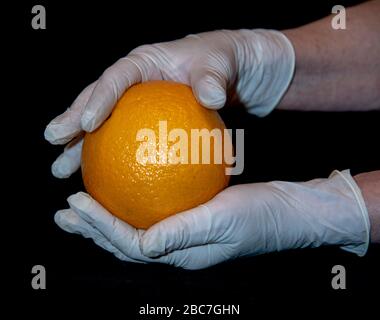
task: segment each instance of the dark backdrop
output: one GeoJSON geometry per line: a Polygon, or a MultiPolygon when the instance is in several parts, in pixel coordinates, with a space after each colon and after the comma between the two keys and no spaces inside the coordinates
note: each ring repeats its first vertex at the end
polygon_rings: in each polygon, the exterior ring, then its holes
{"type": "MultiPolygon", "coordinates": [[[[61,151],[60,147],[49,145],[43,138],[44,128],[51,119],[66,109],[84,87],[98,77],[104,69],[138,45],[174,39],[193,33],[223,28],[229,29],[262,27],[279,29],[295,27],[327,15],[335,3],[331,1],[309,1],[302,4],[295,2],[231,1],[223,5],[221,1],[211,4],[181,1],[171,4],[124,1],[81,4],[75,3],[38,1],[47,9],[47,30],[35,30],[30,27],[31,8],[35,3],[17,5],[7,13],[12,19],[8,34],[13,58],[11,85],[18,84],[10,109],[15,112],[16,128],[12,127],[12,162],[19,176],[9,184],[10,195],[6,202],[17,204],[17,210],[11,212],[19,232],[11,238],[17,258],[13,260],[16,267],[23,266],[16,276],[28,300],[33,297],[36,303],[45,303],[47,297],[64,296],[64,303],[72,302],[78,292],[95,293],[99,296],[117,294],[123,301],[122,310],[134,313],[137,307],[150,302],[165,305],[177,303],[241,303],[242,313],[251,314],[267,300],[275,306],[284,301],[295,307],[299,302],[328,303],[349,307],[348,301],[369,296],[378,287],[380,264],[375,258],[380,254],[380,248],[372,245],[367,256],[359,258],[335,248],[305,249],[237,260],[199,271],[187,271],[164,265],[138,265],[121,262],[88,240],[63,232],[54,224],[53,215],[59,209],[67,207],[66,198],[71,194],[83,189],[80,172],[67,180],[57,180],[50,174],[50,165],[61,151]],[[37,264],[45,265],[47,272],[47,290],[38,292],[31,289],[31,267],[37,264]],[[335,291],[331,289],[331,268],[337,264],[345,265],[347,272],[347,290],[335,291]]],[[[295,181],[328,176],[333,169],[351,168],[353,173],[379,169],[379,113],[303,113],[276,111],[264,119],[249,116],[240,110],[226,110],[221,113],[229,127],[246,129],[246,154],[244,175],[233,178],[233,183],[264,181],[276,179],[295,181]]],[[[354,1],[340,1],[339,4],[350,4],[354,1]]],[[[86,305],[93,310],[98,305],[86,305]]]]}

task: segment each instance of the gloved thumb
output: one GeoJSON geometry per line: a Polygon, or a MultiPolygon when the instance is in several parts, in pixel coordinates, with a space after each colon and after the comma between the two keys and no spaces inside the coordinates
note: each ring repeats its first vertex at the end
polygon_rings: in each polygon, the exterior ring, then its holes
{"type": "Polygon", "coordinates": [[[230,75],[228,63],[210,57],[205,62],[195,63],[195,67],[191,72],[190,79],[193,92],[198,102],[207,108],[216,110],[221,108],[225,105],[227,97],[226,93],[228,84],[230,81],[230,75]]]}
{"type": "Polygon", "coordinates": [[[169,217],[149,228],[142,236],[140,240],[140,249],[145,256],[154,258],[178,250],[204,245],[214,241],[216,236],[212,231],[211,233],[212,222],[211,213],[206,205],[202,205],[197,207],[169,217]]]}

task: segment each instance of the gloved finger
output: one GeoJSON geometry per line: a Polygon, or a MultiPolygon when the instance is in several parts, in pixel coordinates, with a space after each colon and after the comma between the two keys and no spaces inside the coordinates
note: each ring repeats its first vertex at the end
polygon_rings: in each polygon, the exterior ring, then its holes
{"type": "Polygon", "coordinates": [[[152,260],[150,261],[156,261],[162,263],[169,264],[178,267],[190,270],[196,270],[206,268],[217,264],[227,260],[231,259],[232,255],[231,252],[231,248],[227,247],[222,244],[208,244],[206,245],[198,246],[185,249],[181,250],[177,250],[172,252],[168,254],[152,260]]]}
{"type": "Polygon", "coordinates": [[[144,231],[142,230],[137,230],[123,221],[114,216],[93,199],[87,194],[83,192],[79,192],[76,194],[72,195],[68,198],[68,202],[72,210],[73,210],[85,221],[100,232],[115,247],[132,259],[148,262],[150,260],[141,253],[139,246],[139,238],[144,231]]]}
{"type": "Polygon", "coordinates": [[[76,212],[71,209],[65,209],[57,211],[54,217],[55,223],[62,229],[67,232],[72,233],[79,234],[86,238],[90,238],[99,246],[115,255],[119,259],[124,261],[138,263],[142,263],[127,256],[111,244],[98,230],[94,228],[80,217],[76,212]]]}
{"type": "Polygon", "coordinates": [[[124,91],[134,84],[139,82],[161,78],[160,77],[159,73],[150,59],[145,58],[135,50],[126,57],[119,60],[113,65],[107,69],[99,79],[97,84],[86,106],[82,116],[81,123],[83,130],[90,132],[96,129],[110,114],[118,100],[123,95],[124,91]]]}
{"type": "Polygon", "coordinates": [[[200,61],[196,61],[194,65],[194,69],[191,71],[190,78],[191,85],[195,96],[199,103],[208,108],[213,109],[220,109],[225,105],[227,97],[226,93],[228,85],[232,80],[234,76],[230,61],[228,59],[223,53],[216,52],[212,52],[208,54],[207,58],[200,61]]]}
{"type": "Polygon", "coordinates": [[[81,132],[81,123],[80,123],[83,110],[87,103],[95,87],[96,83],[95,81],[83,90],[75,100],[71,106],[62,114],[53,119],[47,126],[45,130],[44,135],[46,140],[53,144],[64,144],[70,141],[81,132]]]}
{"type": "Polygon", "coordinates": [[[81,162],[81,154],[83,142],[83,135],[81,135],[75,139],[66,146],[63,153],[55,160],[51,167],[52,173],[55,177],[60,178],[68,178],[72,174],[79,169],[81,162]]]}
{"type": "Polygon", "coordinates": [[[206,205],[201,205],[197,207],[169,217],[152,226],[142,236],[140,242],[140,246],[143,254],[149,257],[155,257],[164,255],[176,250],[218,242],[219,233],[211,232],[214,225],[212,214],[206,205]]]}

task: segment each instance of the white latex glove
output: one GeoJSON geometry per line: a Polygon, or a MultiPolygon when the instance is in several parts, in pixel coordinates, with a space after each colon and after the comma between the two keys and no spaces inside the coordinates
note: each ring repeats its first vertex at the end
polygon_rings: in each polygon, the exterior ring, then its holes
{"type": "Polygon", "coordinates": [[[94,239],[96,243],[125,261],[166,263],[189,269],[205,268],[229,259],[295,248],[316,247],[323,245],[338,245],[343,249],[363,256],[368,249],[370,225],[367,210],[360,191],[348,170],[342,172],[334,171],[328,179],[318,179],[303,183],[279,182],[248,184],[229,187],[205,204],[168,218],[156,224],[146,231],[135,229],[111,215],[87,195],[80,193],[72,196],[68,199],[71,209],[57,212],[55,219],[58,225],[67,231],[80,234],[94,239]]]}
{"type": "MultiPolygon", "coordinates": [[[[257,30],[217,31],[192,35],[176,41],[138,47],[105,71],[97,81],[85,88],[67,111],[50,122],[45,131],[45,138],[53,144],[65,144],[80,134],[82,130],[93,131],[108,117],[117,101],[128,87],[136,83],[152,80],[172,80],[190,85],[198,101],[207,108],[217,109],[223,107],[227,99],[227,93],[233,95],[232,99],[238,100],[247,106],[248,111],[259,116],[265,116],[273,110],[287,89],[292,78],[295,64],[295,55],[291,43],[283,34],[277,31],[256,29],[257,30]]],[[[51,170],[56,177],[66,178],[79,168],[80,160],[81,142],[73,148],[69,145],[53,165],[51,170]]]]}

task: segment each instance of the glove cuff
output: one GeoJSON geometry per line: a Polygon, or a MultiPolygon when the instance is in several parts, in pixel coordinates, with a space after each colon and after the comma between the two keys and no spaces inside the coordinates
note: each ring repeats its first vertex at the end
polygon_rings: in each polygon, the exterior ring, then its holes
{"type": "Polygon", "coordinates": [[[341,246],[340,248],[346,251],[354,253],[360,256],[364,256],[367,252],[370,241],[370,224],[368,212],[362,195],[360,190],[358,186],[352,177],[349,170],[345,170],[341,172],[336,170],[331,173],[330,178],[339,175],[345,182],[351,192],[354,196],[358,209],[358,233],[357,231],[358,239],[354,243],[341,246]]]}
{"type": "Polygon", "coordinates": [[[244,63],[240,66],[237,90],[240,100],[247,106],[248,112],[261,117],[268,115],[279,103],[286,92],[293,78],[295,67],[295,52],[292,44],[288,38],[282,33],[276,30],[258,29],[252,30],[240,30],[241,35],[244,37],[245,48],[241,48],[238,56],[243,57],[244,63]]]}

